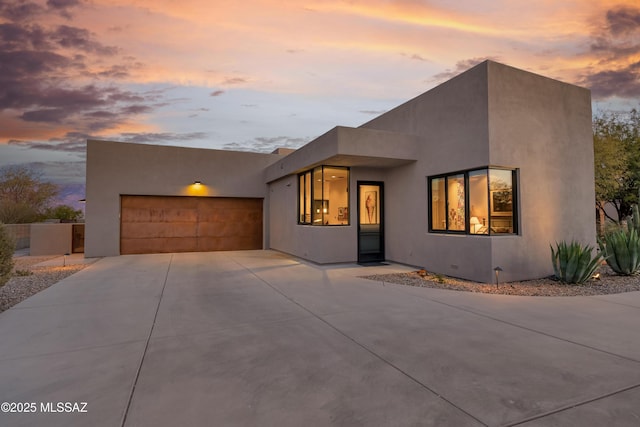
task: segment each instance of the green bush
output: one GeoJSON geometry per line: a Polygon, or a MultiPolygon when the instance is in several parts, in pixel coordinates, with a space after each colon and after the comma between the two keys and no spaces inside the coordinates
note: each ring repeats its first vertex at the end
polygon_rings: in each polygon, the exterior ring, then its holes
{"type": "Polygon", "coordinates": [[[627,230],[622,229],[608,233],[599,241],[599,245],[607,263],[616,274],[627,275],[632,275],[637,274],[640,270],[640,238],[635,227],[632,227],[627,230]]]}
{"type": "Polygon", "coordinates": [[[15,243],[1,222],[0,224],[0,286],[2,286],[8,281],[12,274],[13,264],[13,255],[15,248],[15,243]]]}
{"type": "Polygon", "coordinates": [[[592,252],[594,248],[589,245],[584,246],[574,241],[569,244],[563,241],[556,244],[556,250],[551,246],[552,261],[555,275],[559,280],[565,283],[571,283],[582,284],[592,277],[602,261],[603,257],[599,254],[592,258],[592,252]]]}

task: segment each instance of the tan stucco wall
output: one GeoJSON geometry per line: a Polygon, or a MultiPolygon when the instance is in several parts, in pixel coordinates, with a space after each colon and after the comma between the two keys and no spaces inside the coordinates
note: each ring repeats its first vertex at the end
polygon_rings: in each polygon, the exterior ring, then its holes
{"type": "Polygon", "coordinates": [[[500,280],[516,280],[547,276],[553,273],[550,258],[549,244],[556,241],[576,239],[585,243],[595,244],[593,157],[590,95],[588,90],[492,62],[486,62],[364,125],[378,129],[415,133],[424,140],[417,162],[386,171],[386,203],[387,259],[418,266],[443,274],[489,282],[494,280],[493,267],[503,267],[500,280]],[[520,168],[519,189],[520,234],[513,236],[465,236],[428,233],[428,209],[427,176],[489,165],[520,168]]]}
{"type": "Polygon", "coordinates": [[[424,267],[431,271],[461,277],[484,279],[482,272],[485,265],[491,265],[491,242],[487,237],[432,234],[428,232],[428,207],[427,180],[428,176],[488,165],[489,161],[487,68],[476,67],[363,125],[363,127],[414,133],[422,139],[416,163],[387,170],[385,183],[386,221],[386,256],[388,260],[424,267]]]}
{"type": "Polygon", "coordinates": [[[85,256],[90,257],[119,255],[120,238],[120,195],[144,195],[226,197],[248,197],[265,198],[267,189],[264,179],[264,171],[267,166],[280,159],[281,155],[137,144],[89,140],[87,147],[87,189],[85,243],[85,256]],[[191,185],[196,180],[200,180],[203,184],[198,191],[191,185]]]}
{"type": "Polygon", "coordinates": [[[29,248],[30,244],[30,228],[31,224],[4,224],[5,229],[9,235],[14,241],[16,250],[20,249],[29,248]]]}
{"type": "Polygon", "coordinates": [[[492,243],[493,263],[506,269],[502,274],[506,280],[521,277],[539,277],[553,274],[549,245],[562,240],[576,240],[585,244],[596,245],[594,170],[591,99],[589,90],[501,65],[489,62],[489,102],[490,160],[492,164],[520,167],[520,205],[521,232],[519,238],[495,238],[492,243]]]}
{"type": "Polygon", "coordinates": [[[67,223],[57,223],[51,224],[41,223],[30,225],[30,256],[61,255],[72,252],[72,230],[73,224],[67,223]]]}

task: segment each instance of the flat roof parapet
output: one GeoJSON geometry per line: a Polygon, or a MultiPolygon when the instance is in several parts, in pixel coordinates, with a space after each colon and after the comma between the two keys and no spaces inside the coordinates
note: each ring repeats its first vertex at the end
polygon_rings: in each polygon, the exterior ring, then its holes
{"type": "Polygon", "coordinates": [[[335,166],[388,168],[402,165],[416,161],[420,138],[414,135],[370,129],[338,126],[268,167],[265,174],[266,182],[272,182],[282,177],[309,169],[322,164],[335,166]]]}

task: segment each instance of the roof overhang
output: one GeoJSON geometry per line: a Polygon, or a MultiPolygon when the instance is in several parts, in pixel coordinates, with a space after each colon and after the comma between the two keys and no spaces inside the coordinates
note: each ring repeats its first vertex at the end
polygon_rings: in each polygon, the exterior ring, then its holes
{"type": "Polygon", "coordinates": [[[298,173],[320,165],[355,167],[390,168],[404,165],[416,161],[420,138],[414,135],[369,129],[344,127],[338,126],[266,168],[265,176],[266,182],[271,182],[288,175],[298,173]]]}

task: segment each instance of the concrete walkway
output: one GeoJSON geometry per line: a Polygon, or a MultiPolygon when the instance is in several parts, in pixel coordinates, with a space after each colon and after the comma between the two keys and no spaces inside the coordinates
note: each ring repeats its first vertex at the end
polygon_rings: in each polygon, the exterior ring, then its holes
{"type": "Polygon", "coordinates": [[[0,315],[0,402],[33,403],[37,413],[0,413],[1,426],[527,426],[640,426],[640,292],[601,297],[539,298],[478,294],[402,286],[359,279],[357,275],[410,270],[401,266],[360,267],[355,265],[320,267],[269,251],[124,256],[103,259],[0,315]],[[58,402],[77,403],[82,413],[52,413],[58,402]]]}

